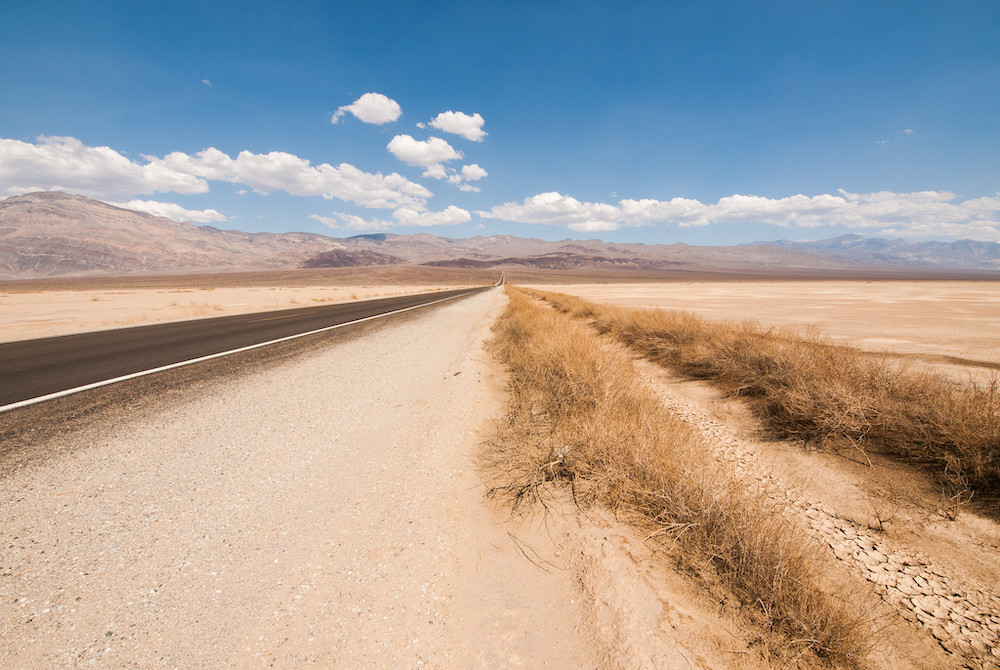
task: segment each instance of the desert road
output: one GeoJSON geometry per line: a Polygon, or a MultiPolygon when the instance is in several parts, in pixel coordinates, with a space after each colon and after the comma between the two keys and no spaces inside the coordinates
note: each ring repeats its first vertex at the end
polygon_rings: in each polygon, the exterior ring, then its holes
{"type": "Polygon", "coordinates": [[[201,358],[313,332],[389,313],[413,308],[486,290],[482,287],[429,293],[349,303],[167,323],[13,342],[0,344],[0,412],[32,399],[201,358]]]}

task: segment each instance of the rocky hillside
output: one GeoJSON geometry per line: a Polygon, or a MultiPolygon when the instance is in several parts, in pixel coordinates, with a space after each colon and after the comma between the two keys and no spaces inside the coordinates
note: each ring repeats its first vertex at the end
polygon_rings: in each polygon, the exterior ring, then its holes
{"type": "Polygon", "coordinates": [[[574,270],[790,272],[834,271],[897,267],[954,270],[1000,271],[1000,244],[965,241],[952,243],[872,240],[853,235],[820,242],[773,242],[734,246],[651,245],[611,243],[596,239],[551,241],[505,235],[454,239],[425,234],[407,235],[384,233],[338,238],[309,233],[250,233],[182,223],[114,206],[85,197],[45,191],[0,200],[0,278],[26,278],[65,275],[151,273],[341,267],[407,264],[460,268],[516,267],[546,270],[574,270]]]}
{"type": "Polygon", "coordinates": [[[256,269],[296,267],[312,256],[341,246],[332,238],[308,233],[254,234],[176,222],[169,219],[120,208],[84,197],[46,191],[0,200],[0,277],[37,277],[87,273],[116,274],[138,271],[171,272],[213,269],[256,269]]]}
{"type": "Polygon", "coordinates": [[[916,241],[901,239],[865,238],[858,235],[845,235],[835,238],[812,242],[799,242],[784,240],[765,244],[814,253],[855,263],[922,268],[955,269],[985,271],[1000,271],[1000,244],[993,242],[984,242],[964,240],[949,243],[936,241],[916,241]]]}

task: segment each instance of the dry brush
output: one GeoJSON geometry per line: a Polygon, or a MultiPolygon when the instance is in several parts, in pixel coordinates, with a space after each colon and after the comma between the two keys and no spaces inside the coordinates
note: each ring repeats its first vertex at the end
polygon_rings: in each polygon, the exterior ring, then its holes
{"type": "Polygon", "coordinates": [[[816,655],[842,667],[861,666],[870,642],[870,611],[838,593],[830,578],[829,559],[779,502],[772,502],[751,484],[719,466],[694,429],[665,409],[644,386],[625,347],[597,336],[590,328],[511,290],[510,304],[494,329],[493,352],[509,371],[508,409],[484,455],[485,466],[495,482],[494,495],[506,495],[515,506],[540,499],[548,482],[566,482],[581,505],[601,504],[677,549],[671,554],[705,579],[721,581],[745,606],[745,611],[776,636],[780,647],[808,646],[816,655]]]}

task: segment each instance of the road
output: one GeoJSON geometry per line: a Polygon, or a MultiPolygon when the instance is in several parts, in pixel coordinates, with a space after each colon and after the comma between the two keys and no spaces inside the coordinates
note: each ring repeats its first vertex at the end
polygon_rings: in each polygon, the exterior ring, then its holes
{"type": "Polygon", "coordinates": [[[379,315],[479,292],[485,287],[438,292],[332,305],[168,323],[6,343],[0,345],[0,411],[16,403],[141,372],[314,331],[379,315]]]}
{"type": "MultiPolygon", "coordinates": [[[[473,467],[480,444],[503,400],[503,377],[482,346],[505,302],[502,291],[488,291],[364,327],[364,336],[317,338],[276,364],[249,366],[239,375],[220,375],[173,393],[162,389],[102,408],[67,429],[54,431],[42,448],[48,456],[18,468],[0,468],[0,668],[436,667],[441,668],[602,667],[586,634],[587,600],[578,594],[578,570],[565,565],[580,549],[553,556],[552,539],[566,536],[538,518],[525,528],[483,504],[484,486],[473,467]]],[[[218,367],[234,360],[269,358],[278,345],[220,359],[218,367]]],[[[199,374],[212,363],[183,368],[199,374]]]]}

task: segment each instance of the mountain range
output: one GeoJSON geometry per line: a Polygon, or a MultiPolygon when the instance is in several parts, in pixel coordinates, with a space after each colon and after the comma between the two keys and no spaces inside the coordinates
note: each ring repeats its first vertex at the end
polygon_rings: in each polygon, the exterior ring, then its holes
{"type": "Polygon", "coordinates": [[[503,235],[455,239],[426,234],[408,235],[381,233],[340,238],[311,233],[251,233],[190,224],[122,208],[85,197],[56,192],[40,192],[0,199],[0,277],[7,279],[96,274],[161,273],[367,266],[405,264],[460,268],[517,267],[550,270],[589,269],[647,271],[847,271],[873,267],[1000,272],[1000,243],[964,241],[951,243],[869,239],[851,235],[818,242],[764,242],[734,246],[712,246],[621,244],[595,240],[565,240],[557,242],[503,235]]]}

